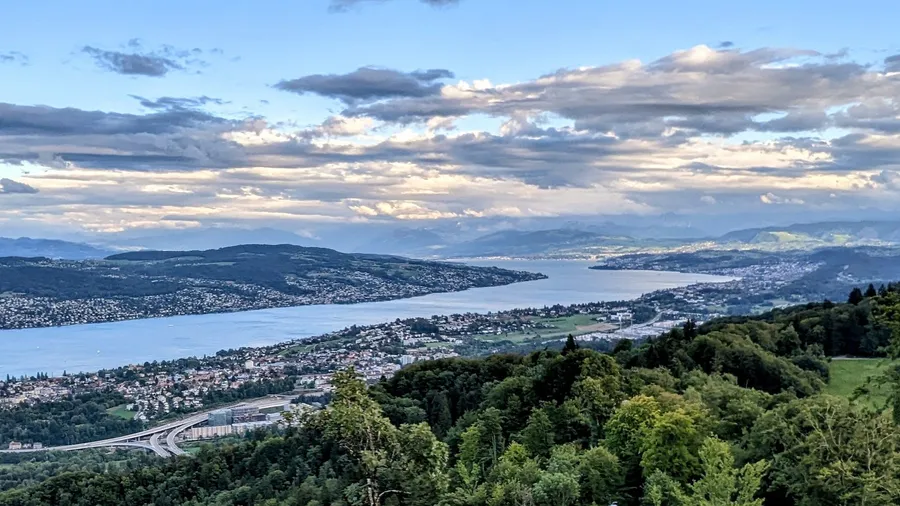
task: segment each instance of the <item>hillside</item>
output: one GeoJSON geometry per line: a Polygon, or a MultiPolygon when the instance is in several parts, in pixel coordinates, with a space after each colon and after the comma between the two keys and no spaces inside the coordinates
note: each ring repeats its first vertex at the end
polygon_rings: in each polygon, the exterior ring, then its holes
{"type": "Polygon", "coordinates": [[[6,238],[0,237],[0,257],[41,257],[76,260],[102,258],[109,255],[112,251],[95,247],[88,244],[46,239],[36,239],[24,237],[20,238],[6,238]]]}
{"type": "Polygon", "coordinates": [[[506,230],[493,233],[468,241],[447,246],[439,252],[442,256],[451,257],[528,256],[595,246],[611,245],[635,244],[635,240],[629,237],[618,237],[602,235],[594,232],[572,229],[550,229],[533,231],[506,230]]]}
{"type": "MultiPolygon", "coordinates": [[[[692,322],[639,346],[623,340],[608,355],[587,349],[570,340],[560,350],[472,359],[447,359],[416,363],[369,387],[351,369],[333,374],[334,393],[327,408],[302,417],[288,416],[279,431],[257,433],[237,442],[205,446],[194,456],[154,460],[102,469],[90,462],[87,471],[63,459],[61,475],[8,485],[0,497],[0,506],[157,504],[224,505],[509,506],[678,505],[804,506],[889,505],[900,503],[900,430],[881,404],[823,393],[830,380],[829,356],[855,351],[878,354],[900,337],[890,331],[900,326],[900,286],[896,285],[850,304],[812,304],[751,317],[712,321],[698,328],[692,322]]],[[[898,387],[883,376],[874,376],[871,386],[898,387]]],[[[22,457],[10,455],[3,462],[21,464],[22,457]]],[[[22,479],[17,467],[12,465],[8,475],[22,479]]],[[[27,463],[37,469],[49,468],[39,461],[27,463]]]]}
{"type": "Polygon", "coordinates": [[[208,228],[174,230],[150,235],[124,234],[112,234],[105,239],[120,249],[139,250],[203,250],[223,248],[245,244],[254,244],[277,245],[281,244],[302,245],[308,245],[312,240],[287,231],[271,228],[253,228],[212,227],[208,228]]]}
{"type": "Polygon", "coordinates": [[[690,252],[704,249],[709,250],[737,249],[781,252],[804,251],[827,247],[845,247],[900,244],[900,222],[861,221],[857,222],[824,222],[737,230],[717,237],[688,236],[684,234],[667,234],[663,229],[626,227],[612,224],[595,225],[572,222],[564,228],[537,230],[504,230],[461,242],[447,244],[441,248],[431,248],[428,252],[445,257],[473,257],[506,256],[571,258],[582,258],[597,255],[647,252],[660,253],[690,252]]]}
{"type": "Polygon", "coordinates": [[[735,231],[722,236],[717,240],[723,242],[740,242],[752,244],[779,243],[817,243],[821,245],[838,245],[854,243],[871,243],[875,242],[892,243],[900,243],[900,222],[882,221],[862,221],[858,222],[826,222],[802,224],[796,224],[783,227],[776,227],[754,228],[735,231]]]}
{"type": "Polygon", "coordinates": [[[113,255],[103,260],[87,261],[11,258],[0,259],[0,328],[19,328],[96,322],[182,314],[193,314],[315,304],[337,304],[385,300],[479,287],[494,286],[543,278],[540,274],[407,259],[399,257],[340,253],[329,249],[292,246],[246,245],[205,251],[142,251],[113,255]]]}

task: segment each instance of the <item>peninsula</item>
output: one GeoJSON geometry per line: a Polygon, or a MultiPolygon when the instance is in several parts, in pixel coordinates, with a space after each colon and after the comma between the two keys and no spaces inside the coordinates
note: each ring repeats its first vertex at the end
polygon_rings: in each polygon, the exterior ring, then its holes
{"type": "Polygon", "coordinates": [[[280,245],[244,245],[206,251],[146,251],[117,254],[101,260],[60,260],[13,257],[0,258],[0,330],[82,324],[190,314],[201,314],[317,304],[344,304],[388,300],[544,279],[542,274],[452,263],[424,261],[392,256],[341,253],[330,249],[280,245]]]}

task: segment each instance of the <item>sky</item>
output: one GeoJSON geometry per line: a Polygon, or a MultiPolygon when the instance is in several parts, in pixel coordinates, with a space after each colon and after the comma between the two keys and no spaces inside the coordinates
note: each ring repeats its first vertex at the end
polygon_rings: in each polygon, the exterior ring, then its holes
{"type": "Polygon", "coordinates": [[[420,228],[439,221],[521,220],[544,217],[691,216],[796,217],[797,222],[842,215],[886,219],[900,216],[900,42],[893,36],[898,8],[893,1],[620,2],[521,0],[311,0],[241,2],[94,1],[11,2],[0,21],[0,235],[108,234],[224,226],[270,226],[302,233],[326,224],[397,223],[420,228]]]}

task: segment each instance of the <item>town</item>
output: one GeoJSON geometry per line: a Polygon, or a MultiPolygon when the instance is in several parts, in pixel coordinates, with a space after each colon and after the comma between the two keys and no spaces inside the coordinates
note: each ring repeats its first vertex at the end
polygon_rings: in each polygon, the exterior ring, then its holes
{"type": "Polygon", "coordinates": [[[238,251],[215,250],[208,252],[195,252],[163,262],[144,259],[85,261],[9,258],[0,259],[0,329],[18,329],[106,322],[155,317],[226,312],[319,304],[346,304],[408,298],[432,293],[460,291],[476,287],[495,286],[545,278],[542,274],[454,264],[379,257],[362,257],[297,247],[260,247],[254,256],[242,251],[251,247],[230,248],[238,251]],[[320,265],[301,264],[311,255],[320,255],[320,265]],[[196,261],[197,255],[207,255],[203,263],[196,261]]]}
{"type": "Polygon", "coordinates": [[[571,334],[582,342],[614,343],[621,339],[642,340],[658,335],[690,319],[700,322],[727,314],[735,293],[763,294],[814,269],[814,265],[784,262],[767,265],[757,265],[721,271],[735,279],[720,283],[704,283],[649,293],[630,301],[597,302],[567,306],[517,309],[484,314],[466,313],[395,321],[367,326],[354,326],[317,337],[281,343],[273,346],[220,351],[215,356],[131,365],[111,370],[54,377],[12,378],[0,382],[0,405],[13,410],[17,405],[52,401],[91,391],[110,391],[121,395],[126,401],[119,412],[145,422],[207,409],[229,392],[255,392],[261,395],[291,391],[311,396],[327,395],[331,388],[330,380],[332,372],[352,366],[370,382],[389,376],[413,362],[461,356],[478,356],[559,342],[571,334]]]}

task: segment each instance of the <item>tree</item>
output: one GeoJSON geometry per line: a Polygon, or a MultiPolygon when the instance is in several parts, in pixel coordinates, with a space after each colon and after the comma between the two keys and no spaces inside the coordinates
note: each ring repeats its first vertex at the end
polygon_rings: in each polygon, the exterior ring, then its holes
{"type": "Polygon", "coordinates": [[[587,504],[608,505],[621,499],[621,492],[624,485],[624,472],[616,456],[602,446],[597,446],[587,451],[581,458],[579,468],[581,479],[580,485],[583,503],[587,504]]]}
{"type": "Polygon", "coordinates": [[[610,420],[605,424],[606,446],[624,462],[639,460],[641,453],[641,443],[647,431],[656,424],[656,420],[661,416],[661,410],[657,401],[653,398],[642,395],[638,395],[624,402],[613,414],[610,420]]]}
{"type": "Polygon", "coordinates": [[[683,408],[679,408],[674,411],[664,413],[657,419],[641,442],[642,457],[641,463],[645,476],[651,474],[655,471],[661,471],[681,482],[685,483],[700,472],[700,464],[698,453],[705,436],[690,415],[683,408]]]}
{"type": "Polygon", "coordinates": [[[683,332],[685,340],[689,341],[694,339],[698,334],[698,329],[696,323],[693,319],[689,319],[683,326],[683,332]]]}
{"type": "Polygon", "coordinates": [[[533,411],[524,430],[522,432],[522,443],[531,456],[547,458],[549,454],[555,443],[555,434],[553,425],[545,409],[541,408],[533,411]]]}
{"type": "Polygon", "coordinates": [[[862,290],[857,287],[852,290],[848,298],[848,303],[850,304],[857,305],[864,300],[864,296],[862,290]]]}
{"type": "Polygon", "coordinates": [[[870,283],[864,295],[866,298],[870,298],[875,297],[879,294],[873,284],[870,283]]]}
{"type": "Polygon", "coordinates": [[[748,459],[771,458],[772,465],[767,475],[770,492],[777,497],[788,498],[803,506],[810,505],[834,506],[857,505],[883,506],[900,504],[900,434],[888,417],[851,405],[846,399],[823,395],[807,399],[796,400],[780,406],[759,418],[747,438],[748,459]]]}
{"type": "Polygon", "coordinates": [[[570,506],[575,504],[580,495],[580,485],[576,471],[579,460],[578,452],[573,445],[562,445],[554,447],[546,471],[541,475],[538,482],[533,486],[535,503],[542,506],[570,506]]]}
{"type": "Polygon", "coordinates": [[[648,502],[654,506],[661,506],[672,503],[693,506],[762,506],[764,500],[755,497],[760,492],[762,479],[768,465],[764,460],[747,464],[740,469],[734,468],[734,458],[727,443],[714,438],[707,438],[699,452],[702,469],[702,476],[688,487],[687,492],[677,481],[660,471],[656,471],[648,480],[646,495],[648,502]]]}
{"type": "Polygon", "coordinates": [[[445,470],[448,458],[448,450],[445,444],[437,440],[427,424],[407,425],[396,428],[382,412],[379,404],[369,396],[364,383],[352,369],[336,372],[331,382],[335,387],[333,399],[328,408],[309,423],[321,428],[326,438],[336,442],[358,463],[363,479],[347,488],[344,495],[368,506],[380,506],[388,495],[404,495],[409,503],[421,506],[435,504],[448,485],[445,470]],[[396,488],[386,488],[385,483],[396,488]]]}
{"type": "Polygon", "coordinates": [[[567,337],[566,342],[562,350],[562,355],[566,355],[580,348],[575,340],[573,335],[569,334],[567,337]]]}
{"type": "Polygon", "coordinates": [[[646,434],[661,415],[661,409],[658,402],[654,398],[643,395],[638,395],[626,401],[615,411],[610,419],[604,426],[605,439],[604,444],[619,460],[625,474],[625,485],[622,489],[627,493],[633,493],[643,487],[642,470],[640,465],[642,452],[641,445],[646,434]]]}
{"type": "Polygon", "coordinates": [[[496,465],[497,461],[504,451],[506,446],[503,432],[500,409],[492,408],[488,408],[481,413],[478,419],[479,435],[480,433],[479,447],[483,461],[490,466],[496,465]]]}
{"type": "Polygon", "coordinates": [[[793,324],[787,326],[778,333],[776,340],[776,351],[779,356],[789,357],[799,350],[801,348],[802,344],[799,334],[793,324]]]}
{"type": "Polygon", "coordinates": [[[380,506],[385,495],[399,492],[395,490],[381,490],[381,476],[392,459],[392,454],[396,448],[396,429],[382,413],[381,408],[367,393],[365,385],[352,368],[334,374],[332,381],[334,388],[334,397],[327,410],[321,412],[317,423],[321,426],[326,437],[338,443],[352,457],[358,461],[364,480],[349,491],[349,495],[358,495],[368,506],[380,506]]]}
{"type": "Polygon", "coordinates": [[[451,427],[453,422],[448,398],[445,392],[443,390],[433,397],[431,413],[433,414],[432,419],[432,427],[436,435],[441,438],[445,436],[451,427]]]}
{"type": "MultiPolygon", "coordinates": [[[[513,442],[509,446],[500,459],[497,466],[492,473],[492,480],[491,489],[486,493],[490,498],[490,505],[527,505],[534,504],[534,498],[533,487],[540,479],[543,473],[536,461],[528,456],[528,452],[521,444],[513,442]]],[[[464,504],[477,504],[480,497],[469,495],[470,500],[464,504]]]]}
{"type": "Polygon", "coordinates": [[[447,444],[437,440],[430,427],[424,423],[413,425],[404,425],[400,427],[397,438],[399,451],[396,459],[392,461],[388,472],[391,476],[391,482],[404,490],[404,503],[413,506],[433,506],[448,489],[449,482],[446,472],[449,456],[447,444]]]}
{"type": "Polygon", "coordinates": [[[479,444],[481,439],[481,429],[477,424],[471,426],[462,433],[458,458],[455,470],[460,482],[461,487],[460,491],[464,497],[475,495],[483,474],[483,465],[481,460],[479,444]]]}

